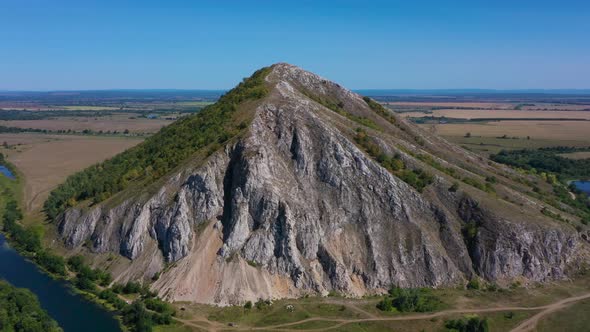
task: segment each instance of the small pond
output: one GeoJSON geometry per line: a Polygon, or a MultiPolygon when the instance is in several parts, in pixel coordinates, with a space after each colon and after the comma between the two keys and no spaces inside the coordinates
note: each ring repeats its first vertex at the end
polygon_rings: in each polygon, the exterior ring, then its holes
{"type": "Polygon", "coordinates": [[[0,165],[0,173],[7,177],[11,179],[15,179],[15,177],[13,173],[7,167],[3,165],[0,165]]]}
{"type": "Polygon", "coordinates": [[[583,181],[579,180],[581,181],[574,181],[572,182],[575,187],[584,192],[590,195],[590,181],[583,181]]]}

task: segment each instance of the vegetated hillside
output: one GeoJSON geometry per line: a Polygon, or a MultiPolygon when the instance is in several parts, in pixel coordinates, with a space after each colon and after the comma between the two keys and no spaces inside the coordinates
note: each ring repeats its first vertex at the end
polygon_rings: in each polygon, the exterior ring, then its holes
{"type": "MultiPolygon", "coordinates": [[[[590,224],[590,201],[587,194],[577,188],[572,184],[567,185],[570,180],[581,179],[586,179],[590,177],[590,159],[571,159],[560,156],[561,153],[567,153],[587,151],[590,148],[556,147],[544,148],[536,150],[529,149],[509,151],[503,150],[496,154],[489,157],[496,162],[513,166],[521,172],[538,175],[546,182],[550,185],[551,195],[547,195],[537,186],[533,186],[534,195],[556,208],[560,208],[560,203],[574,208],[576,214],[584,224],[590,224]]],[[[543,213],[550,214],[546,209],[543,213]]]]}
{"type": "Polygon", "coordinates": [[[477,278],[499,283],[546,281],[565,277],[589,263],[588,229],[579,222],[575,207],[563,204],[553,208],[534,195],[533,187],[546,185],[540,178],[520,173],[459,148],[398,117],[371,99],[362,97],[316,75],[287,64],[277,64],[257,72],[201,114],[176,122],[134,149],[72,177],[52,194],[46,205],[64,243],[70,250],[94,255],[94,263],[110,269],[117,281],[143,280],[162,296],[171,300],[228,304],[261,298],[290,297],[334,291],[352,295],[380,292],[391,287],[452,286],[477,278]],[[114,260],[112,252],[125,256],[114,260]]]}
{"type": "Polygon", "coordinates": [[[267,93],[263,80],[269,69],[263,68],[225,95],[215,104],[208,107],[194,116],[182,118],[173,125],[164,128],[155,136],[148,138],[146,142],[104,162],[91,167],[68,178],[66,182],[53,191],[44,206],[48,216],[53,219],[67,208],[76,205],[79,201],[90,200],[97,203],[128,187],[130,182],[142,180],[152,181],[162,176],[178,165],[196,151],[207,146],[213,151],[240,131],[246,126],[237,122],[233,115],[236,111],[237,105],[247,100],[260,98],[267,93]]]}

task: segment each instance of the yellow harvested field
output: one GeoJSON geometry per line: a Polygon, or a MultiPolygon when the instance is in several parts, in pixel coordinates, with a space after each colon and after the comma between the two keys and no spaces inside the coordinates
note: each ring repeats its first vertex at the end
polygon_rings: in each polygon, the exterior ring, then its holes
{"type": "Polygon", "coordinates": [[[451,108],[455,107],[466,108],[475,108],[498,109],[513,109],[516,104],[508,103],[497,103],[475,102],[386,102],[385,104],[393,106],[411,107],[447,107],[451,108]]]}
{"type": "Polygon", "coordinates": [[[115,131],[122,132],[127,129],[131,132],[147,132],[151,133],[156,132],[161,128],[171,123],[171,120],[153,119],[140,118],[130,119],[130,115],[112,115],[114,116],[96,117],[69,117],[52,119],[34,120],[18,120],[0,121],[0,126],[41,129],[54,130],[71,130],[80,131],[86,129],[96,131],[115,131]]]}
{"type": "Polygon", "coordinates": [[[109,158],[141,142],[141,139],[129,138],[80,136],[66,135],[17,134],[0,134],[0,142],[6,142],[10,145],[19,145],[9,149],[2,148],[1,152],[7,155],[8,160],[16,166],[18,170],[24,177],[24,197],[27,212],[35,211],[41,208],[50,191],[65,180],[68,176],[91,165],[109,158]]]}
{"type": "Polygon", "coordinates": [[[2,148],[1,152],[5,154],[9,155],[27,148],[32,144],[43,142],[47,142],[55,140],[60,136],[51,135],[47,135],[28,133],[0,133],[0,145],[5,143],[14,147],[8,150],[2,148]]]}
{"type": "Polygon", "coordinates": [[[476,123],[420,125],[428,130],[442,136],[461,136],[469,132],[472,136],[495,137],[506,135],[510,137],[524,137],[529,136],[533,139],[538,139],[558,141],[586,141],[590,146],[590,121],[501,121],[478,124],[476,123]]]}
{"type": "Polygon", "coordinates": [[[583,119],[590,120],[590,111],[535,111],[513,110],[467,110],[445,109],[431,111],[433,113],[411,112],[400,113],[405,117],[420,117],[429,116],[455,118],[468,119],[491,118],[521,118],[536,119],[545,118],[568,119],[583,119]]]}
{"type": "Polygon", "coordinates": [[[458,102],[454,101],[444,102],[410,102],[402,101],[400,102],[388,102],[384,103],[395,109],[397,107],[404,109],[415,107],[416,108],[447,108],[451,109],[456,108],[468,108],[494,110],[515,110],[517,107],[523,110],[554,111],[590,111],[590,104],[570,104],[548,103],[524,103],[524,104],[505,102],[458,102]]]}

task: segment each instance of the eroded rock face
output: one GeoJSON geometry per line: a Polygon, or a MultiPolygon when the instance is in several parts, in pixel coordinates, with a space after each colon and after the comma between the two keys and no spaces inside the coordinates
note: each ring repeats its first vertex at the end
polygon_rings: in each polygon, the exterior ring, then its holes
{"type": "Polygon", "coordinates": [[[223,205],[223,169],[227,166],[228,158],[222,154],[218,154],[190,175],[179,174],[174,178],[155,195],[146,199],[145,197],[132,197],[113,207],[100,205],[83,212],[77,209],[69,209],[62,217],[59,226],[59,231],[68,247],[72,248],[80,246],[90,239],[93,252],[117,252],[130,259],[136,259],[142,252],[147,241],[156,241],[166,260],[172,262],[186,256],[189,251],[193,228],[213,218],[220,213],[223,205]],[[181,185],[176,184],[180,176],[185,176],[181,185]]]}
{"type": "Polygon", "coordinates": [[[151,278],[155,270],[140,268],[141,257],[161,256],[162,262],[175,263],[161,274],[153,288],[169,299],[223,304],[238,303],[263,297],[281,297],[336,290],[353,296],[381,291],[395,285],[406,287],[455,285],[478,275],[489,280],[507,280],[522,278],[538,281],[561,278],[580,246],[587,246],[570,227],[534,223],[515,213],[511,219],[496,214],[466,194],[448,193],[448,180],[437,176],[427,195],[420,193],[382,167],[358,148],[337,122],[345,121],[298,91],[300,87],[342,99],[343,107],[365,112],[372,112],[359,96],[317,76],[287,64],[278,64],[267,79],[273,87],[270,95],[257,108],[248,135],[212,155],[199,167],[186,168],[173,176],[154,194],[129,197],[116,204],[109,202],[84,210],[71,208],[62,217],[58,230],[69,248],[87,244],[94,252],[117,252],[132,260],[129,269],[120,279],[151,278]],[[467,245],[461,230],[470,221],[478,225],[475,241],[467,245]]]}

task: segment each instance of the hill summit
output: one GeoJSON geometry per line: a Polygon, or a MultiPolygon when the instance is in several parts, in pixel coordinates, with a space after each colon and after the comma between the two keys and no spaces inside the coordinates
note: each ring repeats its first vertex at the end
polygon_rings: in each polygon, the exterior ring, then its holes
{"type": "Polygon", "coordinates": [[[404,287],[429,287],[456,286],[474,278],[503,283],[561,279],[589,261],[589,243],[575,227],[575,218],[568,224],[540,212],[554,210],[530,195],[530,179],[510,169],[473,154],[415,126],[369,98],[363,97],[323,78],[292,65],[281,63],[260,70],[199,114],[179,120],[135,148],[73,176],[51,194],[45,208],[57,224],[60,237],[69,250],[93,255],[96,266],[108,267],[118,281],[145,280],[160,296],[171,300],[233,305],[260,298],[298,297],[307,294],[327,294],[330,290],[353,296],[382,292],[393,285],[404,287]]]}

